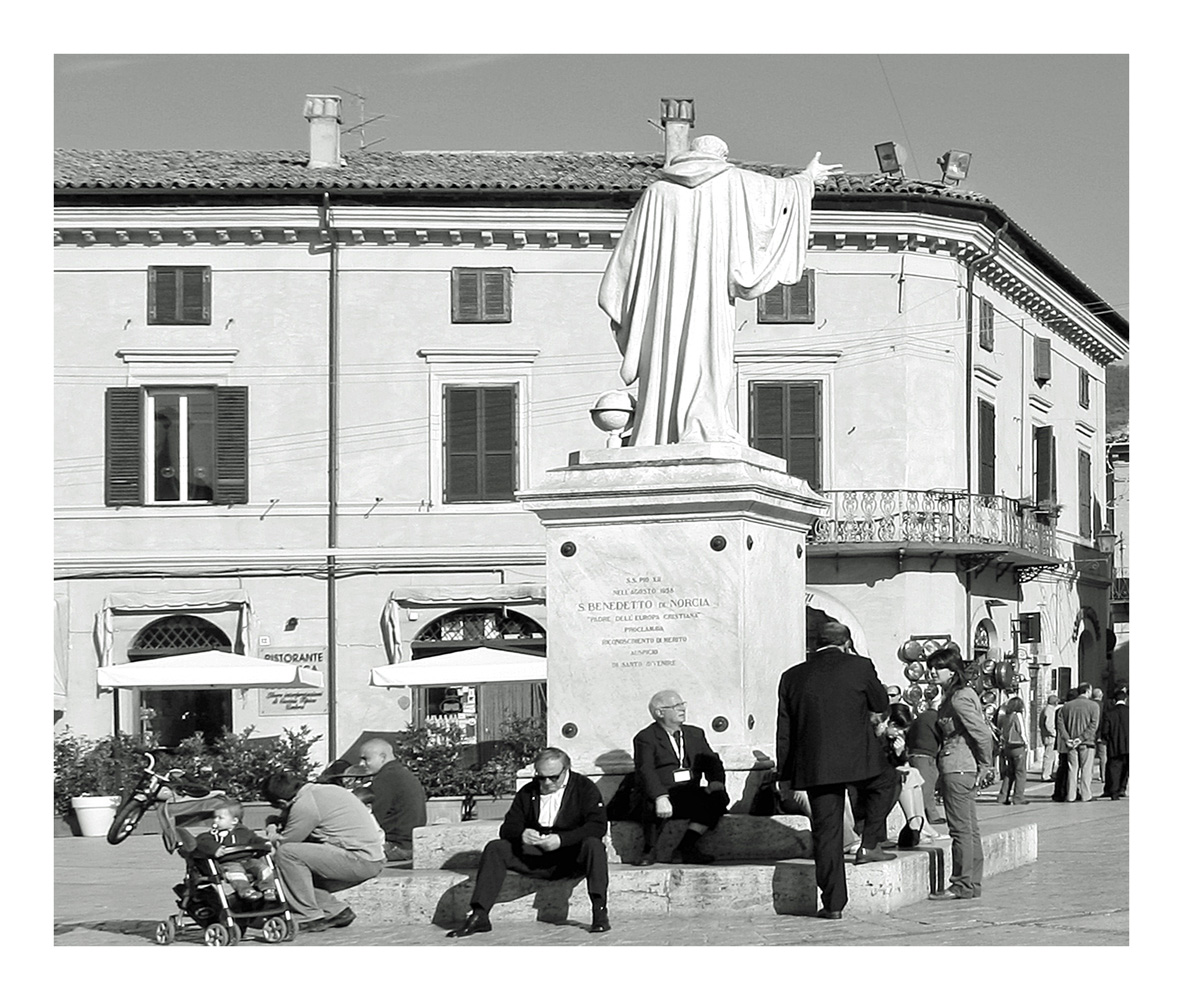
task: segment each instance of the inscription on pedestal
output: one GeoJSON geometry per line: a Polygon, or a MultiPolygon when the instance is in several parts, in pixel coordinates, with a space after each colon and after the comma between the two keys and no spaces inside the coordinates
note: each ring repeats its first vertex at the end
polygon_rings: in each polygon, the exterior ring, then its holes
{"type": "Polygon", "coordinates": [[[689,588],[672,585],[659,575],[645,576],[626,576],[617,581],[605,581],[604,599],[591,599],[578,602],[574,610],[585,622],[592,647],[589,651],[600,665],[620,669],[684,666],[684,649],[698,638],[718,601],[689,588]]]}

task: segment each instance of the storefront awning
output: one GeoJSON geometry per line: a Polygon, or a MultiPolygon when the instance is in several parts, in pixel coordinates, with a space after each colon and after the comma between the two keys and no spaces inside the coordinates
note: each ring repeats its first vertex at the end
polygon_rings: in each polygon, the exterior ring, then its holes
{"type": "Polygon", "coordinates": [[[324,688],[323,673],[313,668],[213,650],[203,652],[163,657],[99,668],[97,672],[99,687],[137,689],[221,689],[244,688],[324,688]]]}
{"type": "Polygon", "coordinates": [[[386,687],[419,686],[445,687],[483,683],[529,681],[545,681],[547,674],[547,658],[497,648],[481,647],[417,659],[408,663],[386,665],[371,669],[371,685],[386,687]]]}

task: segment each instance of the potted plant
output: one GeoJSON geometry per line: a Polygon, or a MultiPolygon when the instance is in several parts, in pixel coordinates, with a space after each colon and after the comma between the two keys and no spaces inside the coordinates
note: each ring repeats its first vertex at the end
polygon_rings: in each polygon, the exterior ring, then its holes
{"type": "Polygon", "coordinates": [[[56,739],[54,747],[55,784],[54,791],[56,808],[63,813],[72,813],[82,836],[97,837],[106,835],[121,799],[125,775],[128,771],[125,746],[122,741],[110,738],[94,741],[78,736],[68,730],[56,739]]]}

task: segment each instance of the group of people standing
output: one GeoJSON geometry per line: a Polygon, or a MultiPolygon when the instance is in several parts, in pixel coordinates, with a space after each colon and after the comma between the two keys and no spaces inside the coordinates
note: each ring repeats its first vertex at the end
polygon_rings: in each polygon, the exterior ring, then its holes
{"type": "Polygon", "coordinates": [[[1053,800],[1060,802],[1090,801],[1094,759],[1098,761],[1104,796],[1116,801],[1126,797],[1129,777],[1129,737],[1128,686],[1122,683],[1114,689],[1112,703],[1104,707],[1104,692],[1085,683],[1071,690],[1063,704],[1052,694],[1040,715],[1040,730],[1042,745],[1041,776],[1044,781],[1054,780],[1053,800]]]}

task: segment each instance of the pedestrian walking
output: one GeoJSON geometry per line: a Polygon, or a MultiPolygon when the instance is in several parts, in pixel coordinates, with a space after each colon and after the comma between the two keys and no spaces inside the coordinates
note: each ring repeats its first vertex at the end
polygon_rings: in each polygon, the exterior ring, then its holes
{"type": "Polygon", "coordinates": [[[1005,805],[1015,804],[1024,805],[1028,803],[1025,797],[1028,743],[1024,704],[1020,697],[1014,696],[1006,703],[1005,710],[999,721],[1000,743],[1000,787],[997,798],[998,802],[1005,805]]]}
{"type": "Polygon", "coordinates": [[[1039,716],[1039,732],[1041,744],[1038,750],[1039,758],[1036,763],[1041,769],[1041,779],[1045,782],[1052,779],[1058,758],[1055,747],[1056,741],[1055,719],[1060,707],[1060,698],[1054,693],[1048,696],[1047,701],[1039,716]]]}

